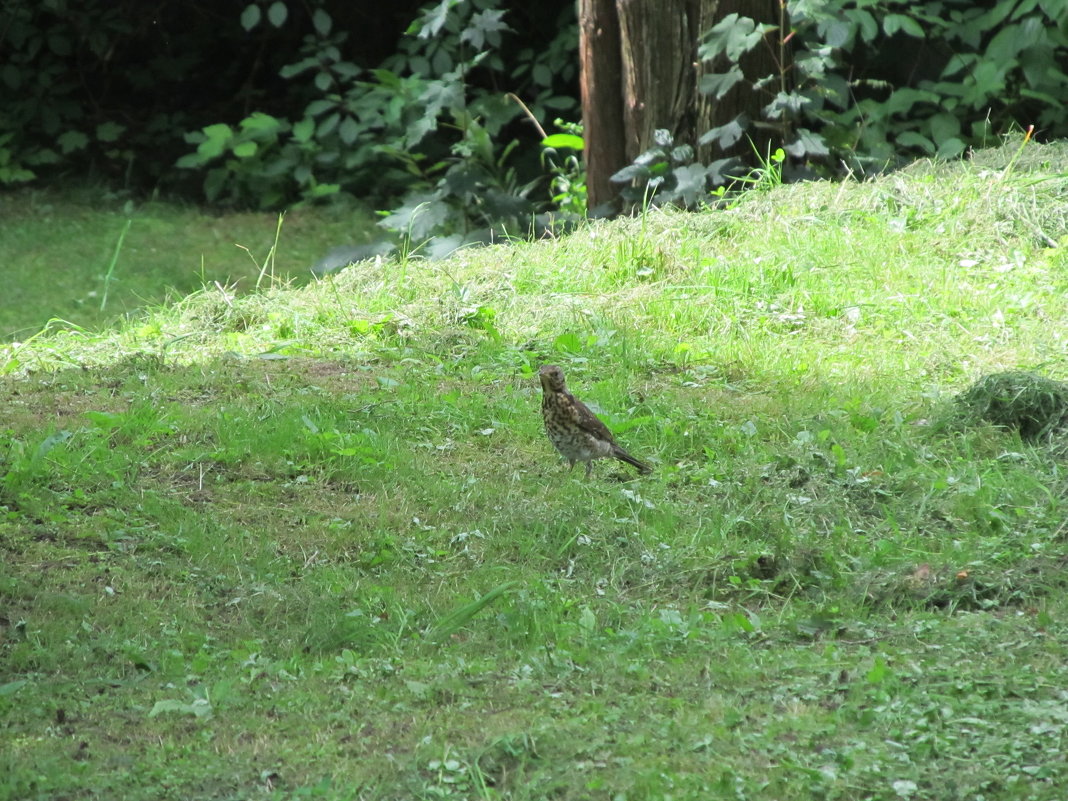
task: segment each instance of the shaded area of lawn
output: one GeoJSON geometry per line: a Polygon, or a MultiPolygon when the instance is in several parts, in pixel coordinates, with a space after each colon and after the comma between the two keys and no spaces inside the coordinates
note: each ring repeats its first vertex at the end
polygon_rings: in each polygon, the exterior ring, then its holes
{"type": "MultiPolygon", "coordinates": [[[[40,330],[53,317],[94,331],[128,314],[199,289],[204,284],[236,282],[240,290],[254,287],[274,243],[279,215],[268,213],[213,213],[187,206],[159,202],[129,203],[84,190],[67,193],[24,189],[0,194],[0,272],[4,282],[0,298],[0,340],[22,340],[40,330]],[[117,248],[118,256],[108,276],[117,248]]],[[[307,281],[310,267],[334,246],[367,241],[374,227],[373,217],[363,210],[335,208],[294,210],[286,214],[281,231],[275,265],[275,277],[307,281]]]]}

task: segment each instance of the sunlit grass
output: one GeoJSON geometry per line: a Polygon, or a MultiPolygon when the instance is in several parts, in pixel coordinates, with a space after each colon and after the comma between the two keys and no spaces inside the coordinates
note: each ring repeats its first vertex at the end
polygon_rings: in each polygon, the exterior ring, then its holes
{"type": "Polygon", "coordinates": [[[1067,679],[1063,452],[1052,437],[1032,438],[958,415],[953,399],[983,374],[1020,369],[1065,378],[1066,260],[1068,181],[1048,166],[1065,163],[1064,146],[1028,146],[1005,176],[1014,147],[961,165],[915,167],[870,183],[785,185],[700,215],[665,212],[591,227],[559,241],[466,251],[444,262],[365,262],[308,286],[237,293],[213,284],[107,334],[62,330],[0,350],[5,438],[0,444],[0,545],[4,550],[0,699],[0,798],[505,798],[1058,799],[1067,777],[1062,689],[1067,679]],[[600,461],[591,480],[567,472],[541,431],[536,368],[547,360],[564,365],[573,391],[600,411],[627,449],[656,468],[649,478],[600,461]]]}

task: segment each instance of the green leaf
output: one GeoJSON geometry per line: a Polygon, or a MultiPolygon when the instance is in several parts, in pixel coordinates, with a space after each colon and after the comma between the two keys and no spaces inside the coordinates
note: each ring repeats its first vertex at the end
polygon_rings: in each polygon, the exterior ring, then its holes
{"type": "Polygon", "coordinates": [[[870,42],[874,40],[878,34],[879,28],[878,23],[871,13],[866,10],[857,8],[859,9],[847,9],[842,12],[846,17],[850,19],[859,27],[863,41],[870,42]]]}
{"type": "Polygon", "coordinates": [[[960,120],[956,116],[943,112],[934,115],[928,120],[928,124],[933,140],[937,143],[941,143],[952,138],[956,137],[960,134],[961,126],[960,120]]]}
{"type": "Polygon", "coordinates": [[[451,80],[428,81],[420,99],[424,106],[423,116],[431,117],[435,116],[443,109],[452,109],[460,112],[465,106],[464,86],[458,82],[451,80]]]}
{"type": "Polygon", "coordinates": [[[57,138],[57,144],[59,145],[61,152],[65,155],[75,151],[83,149],[87,146],[89,139],[87,135],[79,131],[66,131],[57,138]]]}
{"type": "Polygon", "coordinates": [[[581,352],[584,342],[579,336],[572,332],[567,332],[556,337],[553,342],[554,349],[565,352],[576,353],[581,352]]]}
{"type": "Polygon", "coordinates": [[[570,111],[578,108],[578,104],[575,98],[560,95],[548,97],[540,102],[545,108],[554,109],[565,111],[570,111]]]}
{"type": "Polygon", "coordinates": [[[253,28],[260,22],[262,14],[260,7],[254,3],[245,7],[240,18],[240,23],[245,30],[249,31],[253,28]]]}
{"type": "Polygon", "coordinates": [[[1005,89],[1005,75],[1010,65],[1001,65],[984,59],[976,67],[971,75],[973,82],[970,93],[964,98],[976,108],[986,105],[988,99],[1000,94],[1005,89]]]}
{"type": "Polygon", "coordinates": [[[807,129],[798,129],[796,139],[784,148],[793,156],[800,159],[812,157],[820,157],[829,155],[830,151],[822,135],[807,129]]]}
{"type": "Polygon", "coordinates": [[[593,633],[597,627],[597,619],[595,613],[587,606],[583,606],[578,622],[580,628],[589,633],[593,633]]]}
{"type": "Polygon", "coordinates": [[[258,147],[256,142],[252,141],[246,141],[233,146],[232,151],[239,158],[248,158],[253,156],[256,154],[258,147]]]}
{"type": "Polygon", "coordinates": [[[540,63],[535,64],[531,72],[531,78],[536,85],[547,87],[552,85],[554,75],[552,70],[547,64],[540,63]]]}
{"type": "Polygon", "coordinates": [[[853,28],[846,20],[834,19],[828,21],[820,26],[823,33],[824,42],[831,48],[841,48],[847,45],[854,33],[853,28]]]}
{"type": "Polygon", "coordinates": [[[797,114],[802,111],[804,107],[812,102],[810,98],[796,91],[784,92],[779,91],[774,99],[764,107],[763,112],[766,118],[777,120],[797,114]],[[789,115],[784,113],[789,111],[789,115]]]}
{"type": "Polygon", "coordinates": [[[229,142],[233,137],[233,131],[228,125],[220,123],[208,126],[203,129],[205,139],[198,145],[197,152],[202,158],[209,159],[217,157],[225,151],[229,142]]]}
{"type": "Polygon", "coordinates": [[[315,127],[315,121],[309,118],[306,118],[294,124],[292,129],[293,137],[297,142],[304,143],[308,142],[314,133],[315,127]]]}
{"type": "Polygon", "coordinates": [[[939,158],[948,159],[958,158],[966,149],[966,145],[960,138],[952,137],[944,140],[939,143],[937,154],[939,158]]]}
{"type": "MultiPolygon", "coordinates": [[[[34,179],[37,176],[32,171],[19,167],[12,167],[0,164],[0,184],[9,184],[29,181],[34,179]]],[[[7,364],[11,364],[13,361],[17,363],[17,360],[9,360],[7,364]]]]}
{"type": "Polygon", "coordinates": [[[743,80],[744,76],[740,68],[733,66],[728,72],[708,74],[701,77],[699,84],[699,91],[704,94],[712,95],[716,99],[720,99],[736,84],[743,80]]]}
{"type": "Polygon", "coordinates": [[[223,141],[233,137],[233,129],[228,125],[224,123],[219,123],[207,126],[202,129],[204,136],[209,140],[223,141]]]}
{"type": "Polygon", "coordinates": [[[341,61],[334,64],[332,69],[335,74],[345,78],[354,78],[361,72],[361,68],[350,62],[341,61]]]}
{"type": "Polygon", "coordinates": [[[340,114],[335,112],[322,120],[319,124],[317,131],[317,138],[321,139],[332,133],[337,127],[340,121],[340,114]]]}
{"type": "Polygon", "coordinates": [[[461,42],[469,42],[476,51],[482,50],[484,45],[488,41],[494,45],[500,44],[500,32],[509,30],[508,25],[501,20],[506,11],[502,9],[487,9],[473,15],[467,28],[463,30],[460,36],[461,42]]]}
{"type": "Polygon", "coordinates": [[[557,133],[548,136],[542,140],[541,145],[548,148],[561,149],[568,148],[577,151],[582,151],[584,148],[584,140],[579,136],[573,134],[557,133]]]}
{"type": "Polygon", "coordinates": [[[287,79],[291,78],[309,69],[318,67],[319,63],[317,59],[310,57],[282,67],[279,72],[280,76],[287,79]]]}
{"type": "Polygon", "coordinates": [[[413,680],[406,680],[405,685],[409,692],[417,698],[422,699],[429,697],[432,691],[432,686],[426,683],[413,680]]]}
{"type": "Polygon", "coordinates": [[[126,129],[126,126],[111,121],[98,124],[96,131],[96,138],[102,142],[113,142],[117,140],[126,129]]]}
{"type": "Polygon", "coordinates": [[[952,55],[948,60],[940,76],[938,77],[945,78],[950,77],[969,67],[977,61],[979,56],[974,53],[958,53],[952,55]]]}
{"type": "Polygon", "coordinates": [[[916,20],[901,14],[888,14],[883,20],[883,29],[887,36],[891,36],[900,30],[911,36],[918,38],[925,38],[925,34],[922,28],[916,20]]]}
{"type": "Polygon", "coordinates": [[[313,25],[317,33],[321,36],[328,36],[332,27],[332,20],[329,14],[320,8],[313,13],[313,25]]]}
{"type": "Polygon", "coordinates": [[[898,113],[913,113],[916,104],[925,102],[939,104],[941,97],[933,92],[904,87],[895,90],[885,102],[886,113],[890,115],[898,113]]]}
{"type": "Polygon", "coordinates": [[[1020,88],[1020,96],[1037,100],[1053,108],[1059,107],[1063,105],[1062,101],[1055,96],[1044,92],[1035,91],[1025,88],[1020,88]]]}
{"type": "Polygon", "coordinates": [[[740,612],[732,612],[730,613],[724,613],[721,617],[721,623],[724,629],[731,632],[738,631],[748,633],[752,633],[756,631],[754,624],[747,614],[740,612]]]}
{"type": "Polygon", "coordinates": [[[450,217],[451,209],[448,204],[431,196],[414,195],[398,208],[393,210],[378,224],[389,230],[396,231],[410,237],[414,241],[419,242],[426,238],[450,217]]]}
{"type": "Polygon", "coordinates": [[[907,131],[900,134],[896,137],[896,142],[899,147],[904,148],[912,147],[921,149],[929,155],[933,155],[936,150],[933,142],[926,137],[914,131],[907,131]]]}
{"type": "Polygon", "coordinates": [[[339,125],[338,130],[339,137],[344,144],[349,145],[353,144],[356,140],[360,131],[360,127],[354,118],[350,116],[346,116],[339,125]]]}
{"type": "Polygon", "coordinates": [[[742,17],[736,13],[731,13],[718,22],[706,35],[704,41],[698,48],[699,58],[709,62],[724,53],[729,61],[736,64],[742,55],[755,47],[769,31],[777,30],[777,26],[767,25],[759,25],[750,17],[742,17]]]}
{"type": "Polygon", "coordinates": [[[315,199],[334,195],[340,192],[340,185],[335,183],[325,183],[321,184],[316,184],[304,192],[303,195],[306,199],[315,199]]]}
{"type": "Polygon", "coordinates": [[[192,153],[181,156],[175,163],[175,166],[182,169],[194,169],[203,166],[206,160],[198,153],[192,153]]]}
{"type": "Polygon", "coordinates": [[[254,112],[253,114],[241,121],[240,125],[243,130],[261,133],[275,133],[285,126],[284,122],[270,115],[260,112],[254,112]]]}
{"type": "Polygon", "coordinates": [[[288,16],[288,9],[285,3],[279,0],[271,5],[268,10],[268,20],[274,27],[279,28],[284,24],[288,16]]]}
{"type": "Polygon", "coordinates": [[[304,112],[312,117],[321,115],[337,107],[338,103],[333,100],[324,100],[311,101],[304,112]]]}
{"type": "Polygon", "coordinates": [[[48,164],[57,164],[60,160],[60,155],[50,148],[42,148],[26,158],[26,163],[35,165],[48,164]]]}
{"type": "MultiPolygon", "coordinates": [[[[844,76],[835,74],[830,74],[820,78],[820,84],[817,90],[818,96],[827,102],[836,106],[840,109],[846,109],[850,103],[850,84],[844,76]]],[[[822,109],[817,105],[810,109],[816,112],[822,109]]]]}
{"type": "Polygon", "coordinates": [[[631,164],[619,170],[610,177],[610,181],[617,183],[623,183],[633,181],[642,181],[648,178],[650,174],[649,168],[643,165],[635,164],[631,164]]]}
{"type": "Polygon", "coordinates": [[[731,121],[708,131],[699,138],[699,145],[705,145],[715,141],[720,148],[726,149],[740,140],[749,122],[748,116],[743,114],[731,121]]]}
{"type": "Polygon", "coordinates": [[[890,672],[884,657],[877,656],[871,669],[867,672],[866,677],[869,684],[878,684],[889,678],[890,672]]]}
{"type": "Polygon", "coordinates": [[[672,148],[669,155],[672,162],[676,164],[688,164],[694,160],[694,155],[693,147],[688,144],[682,144],[672,148]]]}
{"type": "Polygon", "coordinates": [[[901,22],[901,30],[904,31],[914,38],[926,38],[927,34],[924,30],[920,23],[911,17],[906,17],[904,21],[901,22]]]}
{"type": "Polygon", "coordinates": [[[412,56],[409,60],[409,68],[411,72],[421,77],[425,77],[431,75],[432,71],[429,60],[422,56],[412,56]]]}
{"type": "Polygon", "coordinates": [[[1015,59],[1023,49],[1034,43],[1022,34],[1021,25],[1010,25],[1001,29],[993,38],[987,48],[985,58],[1000,64],[1004,64],[1015,59]]]}
{"type": "Polygon", "coordinates": [[[687,164],[675,168],[673,172],[676,183],[673,194],[682,199],[686,206],[692,206],[703,196],[707,193],[707,168],[701,164],[687,164]]]}
{"type": "Polygon", "coordinates": [[[416,33],[420,39],[432,39],[437,36],[448,21],[450,10],[461,2],[461,0],[442,0],[439,4],[428,9],[421,18],[415,21],[408,31],[409,34],[416,33]]]}
{"type": "Polygon", "coordinates": [[[386,88],[395,90],[400,88],[402,81],[400,77],[393,71],[382,68],[369,70],[374,79],[386,88]]]}

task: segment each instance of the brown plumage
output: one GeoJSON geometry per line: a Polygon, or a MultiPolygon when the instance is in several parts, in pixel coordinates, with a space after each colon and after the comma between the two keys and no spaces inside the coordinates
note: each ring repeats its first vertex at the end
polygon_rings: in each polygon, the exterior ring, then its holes
{"type": "Polygon", "coordinates": [[[603,458],[615,458],[633,465],[642,473],[651,472],[651,468],[633,457],[617,444],[608,428],[586,406],[567,391],[564,376],[560,366],[546,365],[540,368],[539,374],[543,391],[542,414],[548,438],[569,463],[569,470],[573,468],[576,462],[585,462],[587,478],[590,474],[593,460],[603,458]]]}

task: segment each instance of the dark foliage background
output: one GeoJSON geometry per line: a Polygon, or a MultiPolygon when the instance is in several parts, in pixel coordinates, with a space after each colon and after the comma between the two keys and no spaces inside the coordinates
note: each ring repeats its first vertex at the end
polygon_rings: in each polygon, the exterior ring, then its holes
{"type": "MultiPolygon", "coordinates": [[[[187,134],[217,123],[236,125],[255,112],[297,121],[308,104],[324,94],[312,80],[285,79],[282,70],[300,60],[303,49],[324,48],[330,37],[316,35],[315,12],[326,12],[334,39],[342,38],[343,58],[368,80],[367,72],[402,51],[401,40],[424,4],[416,0],[396,0],[391,3],[334,1],[238,3],[189,0],[149,3],[133,0],[0,0],[0,186],[36,178],[48,181],[72,178],[99,180],[140,192],[157,188],[201,198],[203,175],[174,168],[178,159],[192,150],[187,134]],[[259,8],[259,23],[246,30],[244,13],[259,8]]],[[[502,65],[506,74],[516,72],[523,49],[544,51],[560,32],[560,17],[571,9],[571,2],[534,3],[498,3],[511,27],[522,32],[522,47],[511,47],[512,60],[502,65]]],[[[578,96],[573,68],[562,82],[562,91],[578,96]]],[[[495,86],[483,76],[471,76],[499,92],[512,91],[523,84],[495,86]]],[[[252,197],[215,197],[209,199],[259,206],[252,197]]],[[[361,188],[373,197],[377,181],[361,188]]]]}
{"type": "MultiPolygon", "coordinates": [[[[392,3],[332,0],[172,0],[0,0],[0,186],[28,182],[94,181],[136,193],[159,191],[217,205],[274,208],[343,194],[393,209],[382,224],[411,238],[455,234],[452,244],[497,234],[529,233],[532,217],[553,205],[582,215],[585,177],[573,151],[543,145],[544,133],[578,133],[577,25],[574,0],[527,3],[516,0],[400,0],[392,3]]],[[[737,118],[706,132],[697,143],[661,140],[619,177],[637,195],[653,183],[659,202],[705,203],[708,188],[731,178],[724,164],[694,164],[696,144],[735,149],[758,130],[783,145],[783,176],[825,176],[884,169],[920,156],[956,157],[972,147],[993,144],[1004,134],[1034,125],[1036,138],[1068,137],[1068,2],[1055,0],[786,0],[782,25],[760,24],[736,12],[723,19],[696,44],[704,72],[699,89],[714,102],[732,90],[756,93],[764,102],[760,119],[737,118]],[[738,63],[757,47],[776,52],[776,73],[743,75],[738,63]]]]}

